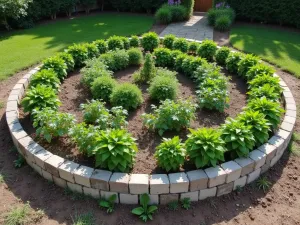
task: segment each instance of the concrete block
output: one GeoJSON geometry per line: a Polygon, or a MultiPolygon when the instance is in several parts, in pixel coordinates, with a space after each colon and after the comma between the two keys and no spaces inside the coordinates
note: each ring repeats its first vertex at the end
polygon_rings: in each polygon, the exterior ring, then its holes
{"type": "Polygon", "coordinates": [[[173,173],[169,174],[170,188],[170,193],[175,193],[188,192],[189,186],[189,181],[186,174],[182,172],[180,173],[173,173]]]}
{"type": "Polygon", "coordinates": [[[250,158],[255,162],[254,166],[254,170],[256,170],[264,165],[266,160],[266,154],[258,150],[253,150],[255,151],[250,152],[249,157],[250,158]]]}
{"type": "Polygon", "coordinates": [[[129,174],[123,173],[113,173],[110,179],[109,183],[110,187],[110,191],[114,192],[125,193],[129,193],[129,178],[130,180],[129,174]]]}
{"type": "MultiPolygon", "coordinates": [[[[59,177],[59,173],[58,169],[61,164],[65,161],[64,159],[56,155],[53,155],[51,156],[45,160],[44,165],[45,166],[45,170],[49,172],[55,176],[59,177]]],[[[40,155],[41,152],[40,151],[37,155],[37,156],[40,155]]]]}
{"type": "Polygon", "coordinates": [[[34,163],[32,163],[31,166],[36,172],[42,176],[43,176],[42,172],[42,168],[37,165],[34,163]]]}
{"type": "Polygon", "coordinates": [[[160,204],[162,205],[166,205],[172,202],[180,200],[179,199],[179,194],[161,194],[160,196],[159,194],[160,200],[160,204]]]}
{"type": "Polygon", "coordinates": [[[217,196],[219,196],[223,195],[228,194],[233,191],[234,183],[235,182],[231,182],[229,183],[223,184],[218,186],[217,189],[217,196]]]}
{"type": "Polygon", "coordinates": [[[82,185],[86,187],[91,187],[90,179],[94,170],[95,169],[85,166],[81,165],[81,166],[77,168],[74,172],[74,177],[75,183],[82,185]]]}
{"type": "Polygon", "coordinates": [[[67,182],[67,186],[71,191],[79,193],[83,193],[83,189],[82,186],[74,183],[67,182]]]}
{"type": "Polygon", "coordinates": [[[54,176],[52,176],[53,178],[53,182],[58,186],[63,188],[67,188],[67,182],[64,180],[58,177],[54,176]]]}
{"type": "Polygon", "coordinates": [[[53,182],[53,179],[52,174],[42,169],[42,176],[49,181],[53,182]]]}
{"type": "Polygon", "coordinates": [[[59,174],[59,176],[63,179],[68,181],[72,183],[75,183],[74,176],[75,175],[73,175],[76,170],[80,165],[71,161],[66,160],[61,164],[60,164],[58,168],[59,174]]]}
{"type": "Polygon", "coordinates": [[[98,189],[91,188],[87,187],[83,187],[83,192],[84,194],[92,197],[96,199],[99,199],[100,197],[100,190],[98,189]]]}
{"type": "Polygon", "coordinates": [[[209,179],[208,184],[208,186],[209,188],[214,187],[221,184],[225,183],[227,174],[226,175],[225,171],[219,166],[215,167],[212,167],[205,169],[205,173],[206,173],[209,179]]]}
{"type": "Polygon", "coordinates": [[[247,184],[251,183],[252,182],[257,179],[260,175],[261,171],[261,168],[258,169],[249,174],[247,180],[247,184]]]}
{"type": "Polygon", "coordinates": [[[265,161],[266,165],[268,162],[270,165],[271,160],[275,157],[277,150],[277,148],[275,146],[268,143],[265,143],[265,144],[259,147],[258,150],[264,153],[265,155],[266,153],[266,163],[265,161]]]}
{"type": "Polygon", "coordinates": [[[190,191],[193,192],[198,190],[205,189],[208,187],[208,177],[204,170],[193,170],[195,171],[190,171],[186,173],[188,177],[190,184],[190,191]]]}
{"type": "Polygon", "coordinates": [[[169,193],[169,188],[170,184],[168,176],[165,174],[152,174],[154,175],[150,175],[150,194],[153,195],[160,194],[169,193]]]}
{"type": "Polygon", "coordinates": [[[277,163],[281,156],[279,153],[278,155],[277,155],[272,159],[270,163],[270,167],[272,167],[277,163]]]}
{"type": "Polygon", "coordinates": [[[147,174],[131,174],[129,182],[129,189],[131,194],[140,194],[149,193],[149,175],[147,174]]]}
{"type": "Polygon", "coordinates": [[[24,88],[23,84],[21,84],[17,83],[13,88],[12,90],[18,90],[23,91],[24,89],[24,88]]]}
{"type": "Polygon", "coordinates": [[[261,174],[263,174],[269,170],[271,162],[266,163],[268,162],[266,162],[261,168],[261,174]]]}
{"type": "Polygon", "coordinates": [[[284,118],[284,122],[289,123],[293,125],[295,124],[296,120],[296,118],[288,116],[285,116],[284,118]]]}
{"type": "Polygon", "coordinates": [[[99,190],[109,191],[109,181],[111,177],[112,173],[112,172],[104,170],[100,170],[96,169],[92,174],[91,179],[90,177],[91,186],[92,188],[101,189],[99,190]]]}
{"type": "Polygon", "coordinates": [[[27,136],[18,140],[18,146],[17,148],[22,152],[22,156],[23,154],[26,158],[27,157],[28,151],[27,149],[29,145],[33,144],[34,143],[35,143],[31,137],[29,136],[27,136]]]}
{"type": "Polygon", "coordinates": [[[35,163],[34,155],[40,151],[45,149],[38,144],[34,142],[34,143],[28,146],[26,150],[27,150],[26,155],[26,160],[31,162],[35,163]]]}
{"type": "Polygon", "coordinates": [[[180,195],[180,199],[183,200],[184,198],[188,198],[192,201],[196,201],[195,202],[199,200],[199,191],[193,191],[195,192],[191,192],[181,193],[180,195]]]}
{"type": "Polygon", "coordinates": [[[254,171],[254,167],[255,163],[252,159],[248,158],[237,158],[239,159],[235,159],[235,162],[239,164],[242,168],[241,176],[244,176],[254,171]]]}
{"type": "Polygon", "coordinates": [[[236,180],[237,179],[241,176],[242,168],[241,166],[234,161],[231,161],[221,164],[221,166],[227,175],[226,178],[226,183],[229,183],[236,180]]]}
{"type": "Polygon", "coordinates": [[[128,194],[126,194],[120,193],[120,203],[123,204],[138,204],[138,195],[128,194]]]}
{"type": "Polygon", "coordinates": [[[277,148],[276,155],[279,155],[277,154],[284,150],[285,144],[285,140],[277,136],[274,136],[270,139],[269,139],[268,143],[275,146],[277,148]]]}
{"type": "MultiPolygon", "coordinates": [[[[159,203],[159,195],[150,195],[152,194],[148,195],[150,199],[148,206],[149,205],[158,205],[159,203]]],[[[143,195],[139,195],[139,200],[141,203],[141,196],[143,195]]]]}
{"type": "Polygon", "coordinates": [[[286,110],[292,110],[296,111],[297,110],[296,103],[292,103],[291,105],[291,103],[287,103],[285,106],[286,110]]]}
{"type": "Polygon", "coordinates": [[[297,114],[295,110],[286,110],[285,115],[288,116],[292,117],[297,118],[297,114]]]}
{"type": "Polygon", "coordinates": [[[296,104],[296,103],[293,97],[291,98],[285,98],[284,100],[286,105],[287,104],[296,104]]]}
{"type": "MultiPolygon", "coordinates": [[[[53,156],[53,154],[43,149],[41,149],[41,150],[37,152],[33,155],[34,159],[34,160],[38,166],[39,166],[45,170],[45,161],[49,158],[53,156]]],[[[57,178],[59,176],[58,172],[57,174],[57,178]]]]}
{"type": "Polygon", "coordinates": [[[239,187],[244,187],[246,184],[247,180],[247,176],[242,176],[244,177],[241,177],[238,179],[234,181],[234,185],[233,189],[235,190],[239,187]]]}
{"type": "Polygon", "coordinates": [[[276,133],[275,135],[282,138],[282,139],[286,139],[284,140],[288,139],[291,134],[292,133],[285,130],[279,129],[276,133]]]}
{"type": "Polygon", "coordinates": [[[289,123],[285,122],[282,122],[281,126],[280,127],[281,129],[289,132],[292,132],[294,128],[294,124],[289,123]]]}
{"type": "Polygon", "coordinates": [[[105,199],[105,200],[109,199],[110,196],[115,195],[116,195],[116,198],[115,203],[119,203],[119,196],[117,192],[113,192],[103,191],[102,190],[100,191],[101,199],[105,199]]]}
{"type": "Polygon", "coordinates": [[[10,98],[14,98],[14,100],[11,100],[7,102],[6,108],[6,112],[13,111],[17,111],[18,109],[18,96],[13,96],[10,98]]]}
{"type": "Polygon", "coordinates": [[[216,196],[217,188],[218,187],[215,187],[211,188],[200,190],[199,195],[199,200],[203,200],[207,198],[216,196]]]}

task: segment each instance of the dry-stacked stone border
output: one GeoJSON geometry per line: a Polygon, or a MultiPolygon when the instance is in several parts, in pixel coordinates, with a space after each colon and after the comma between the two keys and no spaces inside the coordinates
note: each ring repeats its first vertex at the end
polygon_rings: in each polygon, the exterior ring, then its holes
{"type": "Polygon", "coordinates": [[[192,171],[166,174],[129,174],[96,169],[81,165],[52,154],[35,142],[23,129],[19,121],[18,105],[33,74],[40,69],[37,67],[24,76],[14,87],[9,96],[6,111],[6,117],[9,128],[14,144],[30,166],[43,177],[53,182],[59,186],[77,192],[97,198],[106,198],[113,194],[117,194],[116,202],[124,204],[137,204],[139,201],[139,196],[144,193],[148,193],[151,200],[151,204],[166,204],[173,201],[185,198],[189,198],[193,201],[203,200],[209,197],[218,196],[230,193],[239,186],[242,187],[255,180],[264,173],[280,159],[288,145],[291,138],[296,120],[296,104],[292,94],[285,82],[281,79],[280,85],[284,89],[283,94],[284,103],[286,112],[280,128],[272,138],[266,143],[250,153],[249,157],[245,158],[239,158],[232,161],[226,162],[214,168],[201,169],[192,171]]]}

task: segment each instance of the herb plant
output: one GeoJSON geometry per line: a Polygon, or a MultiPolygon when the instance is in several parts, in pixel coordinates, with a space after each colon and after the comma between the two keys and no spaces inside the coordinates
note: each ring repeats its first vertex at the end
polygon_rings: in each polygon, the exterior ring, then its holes
{"type": "Polygon", "coordinates": [[[96,78],[93,82],[91,88],[91,92],[94,98],[97,99],[101,99],[105,101],[108,101],[112,92],[117,85],[117,84],[116,80],[109,76],[103,76],[96,78]]]}
{"type": "Polygon", "coordinates": [[[200,45],[197,52],[200,57],[205,58],[209,61],[212,61],[214,57],[217,50],[217,45],[214,41],[210,40],[204,40],[200,45]]]}
{"type": "Polygon", "coordinates": [[[134,35],[133,37],[132,35],[129,41],[130,43],[130,47],[136,48],[140,46],[140,41],[139,37],[134,35]]]}
{"type": "Polygon", "coordinates": [[[25,158],[20,154],[18,154],[18,158],[17,159],[13,161],[15,169],[16,168],[21,168],[26,162],[25,158]]]}
{"type": "Polygon", "coordinates": [[[115,202],[117,198],[117,195],[115,194],[111,195],[107,200],[101,199],[99,202],[99,206],[103,208],[107,209],[107,213],[112,213],[114,210],[115,202]]]}
{"type": "Polygon", "coordinates": [[[191,199],[189,198],[184,198],[181,200],[181,204],[182,208],[186,209],[187,210],[191,208],[191,199]]]}
{"type": "Polygon", "coordinates": [[[173,49],[176,50],[180,50],[182,52],[186,53],[188,50],[188,43],[186,39],[184,38],[177,38],[173,43],[173,49]]]}
{"type": "Polygon", "coordinates": [[[278,101],[279,100],[281,95],[281,91],[279,91],[275,89],[277,87],[272,86],[269,84],[264,84],[263,86],[257,87],[252,88],[247,94],[249,95],[249,99],[253,99],[258,98],[265,97],[270,100],[274,101],[278,101]]]}
{"type": "Polygon", "coordinates": [[[228,47],[224,46],[225,47],[222,47],[216,51],[216,56],[215,54],[216,62],[220,65],[225,65],[227,58],[230,53],[230,49],[228,47]]]}
{"type": "Polygon", "coordinates": [[[43,61],[43,64],[42,69],[52,69],[56,74],[59,79],[62,80],[67,76],[67,66],[65,62],[62,58],[55,56],[53,57],[47,58],[47,59],[43,61]]]}
{"type": "Polygon", "coordinates": [[[242,53],[238,52],[231,52],[228,56],[225,63],[226,64],[226,68],[230,73],[235,74],[238,72],[238,67],[239,63],[242,59],[245,56],[242,53]]]}
{"type": "Polygon", "coordinates": [[[149,33],[145,33],[142,37],[141,41],[141,45],[144,49],[145,51],[149,51],[151,52],[156,48],[159,46],[159,38],[157,34],[153,32],[147,32],[149,33]]]}
{"type": "Polygon", "coordinates": [[[98,49],[99,54],[102,54],[107,52],[108,50],[108,45],[106,41],[102,39],[98,39],[100,40],[97,40],[93,42],[96,46],[98,49]]]}
{"type": "Polygon", "coordinates": [[[67,72],[69,72],[73,71],[75,64],[74,60],[71,54],[70,54],[66,52],[61,52],[56,55],[59,58],[63,59],[65,63],[67,66],[67,72]]]}
{"type": "Polygon", "coordinates": [[[155,62],[156,66],[163,67],[170,67],[172,65],[172,61],[171,50],[167,48],[157,48],[154,50],[155,62]]]}
{"type": "Polygon", "coordinates": [[[264,74],[256,76],[253,80],[248,81],[248,87],[251,91],[254,88],[258,88],[266,84],[268,84],[272,87],[273,87],[275,92],[277,93],[281,93],[282,91],[282,89],[280,85],[280,81],[279,77],[275,77],[271,75],[264,74]]]}
{"type": "Polygon", "coordinates": [[[48,86],[54,89],[54,90],[58,90],[60,85],[60,81],[53,69],[49,69],[47,70],[43,69],[33,75],[30,81],[30,87],[35,87],[40,84],[45,84],[43,85],[48,86]]]}
{"type": "Polygon", "coordinates": [[[251,68],[253,66],[259,63],[259,58],[253,55],[249,54],[247,54],[242,58],[238,64],[238,73],[241,77],[246,78],[247,78],[246,75],[251,68]]]}
{"type": "Polygon", "coordinates": [[[107,65],[109,70],[116,71],[118,71],[126,68],[129,64],[129,57],[128,52],[123,49],[121,50],[117,50],[106,53],[101,55],[99,58],[101,60],[107,65]]]}
{"type": "Polygon", "coordinates": [[[188,53],[192,54],[196,54],[200,45],[199,43],[195,42],[190,42],[188,46],[188,53]]]}
{"type": "Polygon", "coordinates": [[[246,77],[248,81],[250,81],[255,78],[259,76],[264,74],[265,75],[273,76],[273,75],[275,72],[274,68],[270,66],[266,65],[262,63],[258,63],[251,67],[250,68],[246,74],[246,77]]]}
{"type": "Polygon", "coordinates": [[[87,59],[88,59],[88,51],[86,47],[82,44],[73,44],[73,45],[68,47],[67,52],[67,53],[71,54],[73,58],[75,63],[75,67],[82,67],[87,59]]]}
{"type": "Polygon", "coordinates": [[[122,37],[118,36],[114,36],[116,35],[112,36],[107,40],[108,48],[110,50],[124,49],[124,43],[122,39],[122,37]]]}
{"type": "Polygon", "coordinates": [[[153,79],[154,76],[155,78],[156,70],[153,57],[152,56],[150,53],[147,53],[145,57],[145,62],[141,70],[134,74],[134,81],[140,83],[149,83],[151,79],[153,79]]]}
{"type": "Polygon", "coordinates": [[[129,58],[129,65],[141,65],[143,62],[143,53],[140,48],[132,48],[127,51],[129,58]]]}
{"type": "Polygon", "coordinates": [[[100,54],[98,48],[98,46],[94,43],[85,43],[84,45],[86,48],[88,52],[88,58],[90,59],[98,57],[100,54]]]}
{"type": "Polygon", "coordinates": [[[153,220],[153,216],[152,215],[157,211],[158,207],[153,205],[151,206],[148,205],[150,201],[150,196],[149,198],[148,194],[142,194],[140,200],[141,206],[136,208],[132,210],[132,213],[139,216],[144,222],[147,222],[148,219],[153,220]]]}
{"type": "Polygon", "coordinates": [[[176,38],[176,36],[172,34],[167,34],[169,35],[165,35],[163,40],[163,44],[166,48],[171,49],[173,48],[173,44],[176,38]]]}

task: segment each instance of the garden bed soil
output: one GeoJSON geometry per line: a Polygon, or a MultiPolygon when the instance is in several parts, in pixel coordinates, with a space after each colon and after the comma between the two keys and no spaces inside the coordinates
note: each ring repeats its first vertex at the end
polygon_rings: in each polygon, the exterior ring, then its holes
{"type": "MultiPolygon", "coordinates": [[[[150,131],[143,126],[143,122],[141,116],[144,113],[150,113],[152,104],[159,105],[150,99],[147,91],[148,85],[140,85],[143,95],[144,103],[135,110],[129,111],[127,129],[137,141],[139,151],[136,156],[136,161],[131,173],[163,173],[166,172],[157,167],[156,161],[153,156],[156,147],[161,143],[162,139],[157,132],[150,131]]],[[[224,123],[227,117],[234,117],[241,112],[246,103],[246,97],[247,87],[245,81],[238,77],[226,74],[230,79],[229,85],[230,101],[230,106],[224,113],[203,109],[198,109],[196,113],[196,119],[192,122],[190,127],[194,129],[201,127],[218,127],[224,123]]],[[[82,112],[79,105],[93,98],[92,97],[89,90],[80,83],[81,75],[78,71],[71,74],[65,80],[61,86],[61,90],[59,94],[59,98],[62,104],[59,110],[65,112],[75,115],[78,122],[83,122],[82,112]]],[[[26,132],[37,141],[46,149],[55,154],[68,159],[87,166],[94,167],[94,157],[88,158],[83,156],[69,138],[64,137],[53,140],[50,144],[43,140],[37,138],[35,134],[35,130],[32,126],[32,122],[28,114],[24,114],[21,108],[20,113],[20,121],[26,132]]],[[[195,86],[191,79],[179,73],[177,76],[180,84],[179,89],[179,94],[180,98],[187,99],[191,98],[196,102],[195,86]]],[[[139,67],[130,67],[122,71],[117,72],[113,75],[119,83],[128,82],[133,82],[133,74],[139,67]]],[[[170,138],[178,134],[182,140],[185,141],[189,132],[186,128],[179,132],[165,132],[163,136],[170,138]]],[[[193,165],[186,164],[181,170],[190,170],[195,169],[193,165]]]]}

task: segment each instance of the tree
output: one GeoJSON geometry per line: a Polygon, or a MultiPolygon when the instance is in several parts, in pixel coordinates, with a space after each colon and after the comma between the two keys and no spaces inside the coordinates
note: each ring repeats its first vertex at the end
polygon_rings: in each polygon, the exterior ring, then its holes
{"type": "Polygon", "coordinates": [[[31,0],[0,0],[0,21],[6,28],[8,31],[10,28],[10,27],[7,21],[8,17],[9,18],[17,19],[22,16],[26,16],[27,12],[28,4],[33,1],[31,0]]]}
{"type": "Polygon", "coordinates": [[[85,9],[86,14],[90,14],[89,13],[91,9],[91,8],[97,4],[97,0],[80,0],[80,3],[85,9]]]}
{"type": "Polygon", "coordinates": [[[71,17],[73,11],[76,5],[79,1],[80,0],[62,0],[61,3],[61,10],[65,12],[68,17],[71,17]]]}

